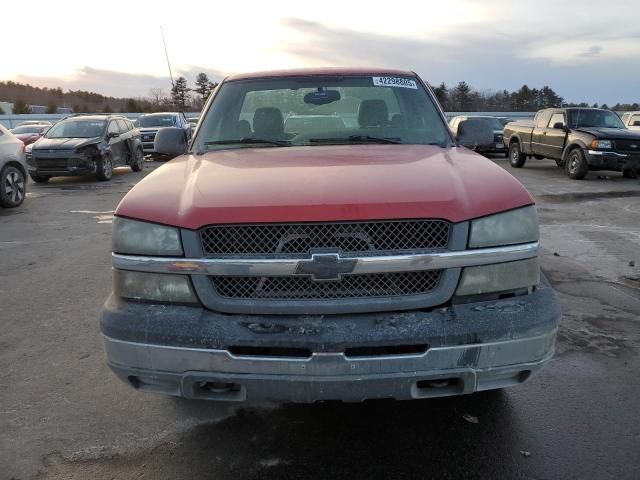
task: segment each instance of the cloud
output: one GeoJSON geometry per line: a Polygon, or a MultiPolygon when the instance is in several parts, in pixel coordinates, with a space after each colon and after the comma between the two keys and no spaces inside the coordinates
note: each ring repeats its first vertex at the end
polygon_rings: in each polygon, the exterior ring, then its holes
{"type": "Polygon", "coordinates": [[[597,56],[601,53],[602,53],[603,49],[602,47],[595,45],[594,45],[584,52],[579,54],[580,56],[589,58],[597,56]]]}
{"type": "Polygon", "coordinates": [[[605,102],[609,104],[638,101],[637,78],[640,78],[640,64],[627,60],[633,58],[637,45],[633,32],[604,33],[600,42],[590,25],[573,29],[571,33],[578,39],[568,45],[558,33],[531,28],[510,30],[497,25],[488,24],[483,28],[459,28],[447,36],[439,35],[437,39],[418,34],[390,35],[333,27],[301,18],[287,18],[282,21],[282,25],[298,34],[298,40],[284,40],[279,48],[304,64],[316,66],[368,66],[393,67],[415,71],[434,85],[444,81],[451,86],[464,79],[478,90],[514,90],[525,84],[535,88],[549,85],[568,101],[605,102]],[[609,56],[609,46],[613,41],[617,45],[616,54],[609,56]],[[590,46],[584,46],[583,38],[590,38],[590,46]],[[602,61],[607,62],[607,69],[602,68],[602,61]]]}

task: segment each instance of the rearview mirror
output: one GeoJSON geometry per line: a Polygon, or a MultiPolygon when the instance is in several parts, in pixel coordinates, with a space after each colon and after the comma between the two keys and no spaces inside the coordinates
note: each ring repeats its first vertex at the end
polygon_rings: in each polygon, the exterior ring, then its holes
{"type": "Polygon", "coordinates": [[[494,139],[493,128],[492,124],[486,120],[470,118],[461,122],[458,127],[458,131],[457,140],[460,145],[473,149],[479,146],[483,146],[492,144],[494,139]]]}
{"type": "Polygon", "coordinates": [[[308,104],[319,105],[323,105],[331,103],[340,100],[341,98],[340,92],[336,90],[324,90],[318,89],[318,91],[307,93],[304,97],[304,102],[308,104]]]}
{"type": "Polygon", "coordinates": [[[154,140],[154,150],[158,153],[164,155],[175,155],[173,156],[181,155],[187,152],[187,146],[185,137],[185,133],[181,128],[173,127],[165,127],[158,130],[154,140]]]}

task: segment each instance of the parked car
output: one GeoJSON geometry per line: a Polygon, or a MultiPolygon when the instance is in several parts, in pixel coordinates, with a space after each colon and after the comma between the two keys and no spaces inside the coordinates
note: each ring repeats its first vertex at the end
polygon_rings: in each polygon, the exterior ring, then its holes
{"type": "Polygon", "coordinates": [[[499,116],[498,117],[494,117],[498,119],[498,120],[503,126],[515,120],[509,117],[505,117],[499,116]]]}
{"type": "Polygon", "coordinates": [[[47,121],[39,120],[29,120],[18,123],[15,127],[18,127],[30,125],[41,125],[52,126],[52,123],[47,121]]]}
{"type": "Polygon", "coordinates": [[[187,117],[187,121],[191,127],[192,131],[192,132],[196,130],[195,129],[199,121],[199,117],[187,117]]]}
{"type": "Polygon", "coordinates": [[[9,208],[16,207],[22,204],[26,195],[26,181],[27,169],[25,159],[25,146],[23,142],[17,138],[8,130],[4,126],[0,124],[0,206],[9,208]]]}
{"type": "Polygon", "coordinates": [[[335,68],[236,75],[224,79],[209,102],[188,153],[182,129],[168,127],[156,133],[155,151],[179,156],[135,185],[117,206],[113,237],[114,289],[104,306],[100,324],[110,368],[126,383],[140,390],[201,399],[236,401],[262,399],[303,402],[381,398],[411,399],[462,394],[522,384],[552,358],[560,313],[553,290],[538,270],[538,224],[534,199],[516,179],[494,163],[459,145],[491,141],[470,127],[455,141],[433,93],[416,74],[404,71],[335,68]],[[358,121],[354,127],[310,129],[301,121],[293,132],[285,131],[284,118],[329,105],[358,121]],[[353,112],[340,103],[348,95],[359,98],[353,112]]]}
{"type": "Polygon", "coordinates": [[[608,170],[621,171],[626,178],[635,178],[640,168],[640,133],[626,129],[619,116],[610,110],[591,108],[552,108],[538,111],[533,121],[520,121],[507,124],[504,130],[504,140],[510,150],[510,165],[515,168],[522,168],[529,157],[554,159],[558,165],[564,168],[568,177],[574,179],[583,179],[589,171],[608,170]]]}
{"type": "Polygon", "coordinates": [[[51,177],[91,174],[95,174],[99,180],[110,180],[115,167],[129,165],[133,171],[140,171],[143,167],[144,157],[139,132],[128,119],[118,115],[72,115],[55,124],[39,139],[27,148],[27,160],[30,177],[37,183],[47,182],[51,177]]]}
{"type": "Polygon", "coordinates": [[[497,117],[487,116],[455,116],[450,120],[449,125],[455,137],[458,135],[458,129],[461,123],[470,119],[474,119],[474,121],[484,121],[488,123],[493,131],[493,137],[490,143],[485,145],[479,145],[475,147],[475,151],[482,153],[492,153],[503,154],[506,158],[508,155],[508,149],[505,147],[503,139],[503,124],[497,117]]]}
{"type": "Polygon", "coordinates": [[[186,143],[191,139],[192,127],[182,112],[161,112],[159,113],[146,114],[138,117],[137,122],[141,134],[144,153],[152,155],[156,153],[154,149],[154,139],[156,134],[160,128],[169,127],[174,127],[182,129],[186,143]]]}
{"type": "Polygon", "coordinates": [[[629,112],[626,112],[622,115],[621,119],[626,128],[633,130],[640,130],[640,111],[633,111],[629,112]]]}
{"type": "Polygon", "coordinates": [[[28,145],[34,142],[41,137],[48,128],[50,128],[50,125],[37,124],[33,125],[25,125],[13,128],[11,131],[14,135],[26,145],[28,145]]]}

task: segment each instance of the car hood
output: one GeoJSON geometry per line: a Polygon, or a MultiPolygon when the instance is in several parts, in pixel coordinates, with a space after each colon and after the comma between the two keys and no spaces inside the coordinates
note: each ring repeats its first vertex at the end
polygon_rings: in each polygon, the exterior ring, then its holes
{"type": "Polygon", "coordinates": [[[436,218],[457,222],[534,203],[532,197],[516,179],[496,164],[467,149],[414,145],[351,145],[347,146],[328,146],[238,149],[178,157],[153,172],[140,182],[124,197],[116,211],[117,215],[193,229],[209,224],[240,223],[365,220],[381,219],[436,218]]]}
{"type": "Polygon", "coordinates": [[[71,149],[80,148],[90,144],[101,142],[101,137],[91,138],[50,138],[42,137],[34,143],[33,151],[48,149],[48,150],[63,149],[71,149]]]}
{"type": "Polygon", "coordinates": [[[582,132],[592,135],[596,138],[603,139],[628,139],[630,140],[635,139],[640,141],[640,134],[636,131],[618,128],[610,128],[582,127],[576,130],[582,132]]]}

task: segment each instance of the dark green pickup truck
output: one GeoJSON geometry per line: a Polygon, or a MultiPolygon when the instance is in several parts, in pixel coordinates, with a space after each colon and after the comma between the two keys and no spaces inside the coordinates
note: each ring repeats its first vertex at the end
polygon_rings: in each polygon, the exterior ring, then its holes
{"type": "Polygon", "coordinates": [[[640,132],[626,129],[618,115],[611,111],[593,108],[552,108],[538,111],[533,121],[517,121],[506,124],[503,134],[504,142],[509,148],[509,159],[512,167],[521,168],[529,157],[554,159],[559,166],[564,168],[568,177],[574,179],[583,179],[590,170],[606,170],[621,171],[626,178],[636,178],[640,172],[640,132]]]}

